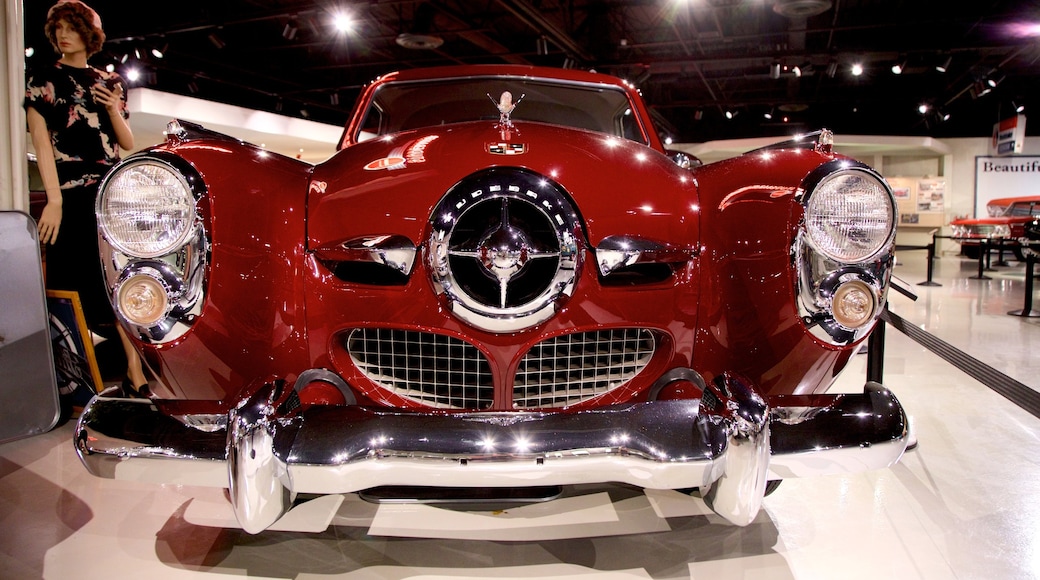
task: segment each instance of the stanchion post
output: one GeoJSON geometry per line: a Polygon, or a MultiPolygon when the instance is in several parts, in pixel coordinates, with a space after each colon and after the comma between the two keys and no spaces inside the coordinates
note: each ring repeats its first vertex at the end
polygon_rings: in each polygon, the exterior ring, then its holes
{"type": "Polygon", "coordinates": [[[917,285],[928,286],[941,286],[941,284],[933,281],[934,262],[936,254],[936,235],[933,229],[931,241],[926,247],[927,251],[927,277],[926,281],[920,283],[917,285]]]}
{"type": "Polygon", "coordinates": [[[1007,267],[1011,264],[1004,259],[1005,244],[1008,240],[1004,238],[998,238],[997,242],[998,244],[998,261],[993,265],[999,267],[1007,267]]]}
{"type": "MultiPolygon", "coordinates": [[[[879,318],[871,332],[867,340],[867,361],[866,378],[868,382],[875,382],[883,385],[884,360],[885,340],[886,323],[883,318],[879,318]]],[[[884,306],[884,310],[888,309],[887,301],[884,306]]]]}
{"type": "Polygon", "coordinates": [[[992,279],[984,274],[985,261],[989,253],[989,247],[988,238],[982,238],[980,241],[980,253],[978,259],[978,275],[969,278],[980,280],[988,280],[992,279]]]}
{"type": "Polygon", "coordinates": [[[1009,315],[1024,317],[1040,317],[1040,311],[1032,310],[1033,288],[1033,283],[1034,265],[1036,261],[1036,257],[1031,252],[1026,258],[1027,267],[1026,270],[1025,287],[1024,309],[1009,311],[1009,315]]]}

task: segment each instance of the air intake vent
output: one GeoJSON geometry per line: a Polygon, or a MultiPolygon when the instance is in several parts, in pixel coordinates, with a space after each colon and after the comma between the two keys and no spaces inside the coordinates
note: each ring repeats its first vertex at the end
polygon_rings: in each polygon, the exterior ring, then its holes
{"type": "Polygon", "coordinates": [[[573,405],[609,392],[621,386],[634,377],[651,361],[657,346],[653,332],[647,329],[625,328],[573,334],[555,337],[535,345],[522,359],[514,381],[513,402],[515,408],[557,408],[573,405]]]}
{"type": "Polygon", "coordinates": [[[493,402],[492,375],[487,361],[479,350],[472,345],[451,336],[423,332],[381,328],[362,328],[353,330],[346,339],[345,346],[357,368],[379,386],[397,395],[430,407],[477,410],[489,408],[493,402]]]}

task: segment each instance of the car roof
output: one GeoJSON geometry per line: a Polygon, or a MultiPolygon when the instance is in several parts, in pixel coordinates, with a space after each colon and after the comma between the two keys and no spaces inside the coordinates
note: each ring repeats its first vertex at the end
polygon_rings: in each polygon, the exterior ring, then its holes
{"type": "Polygon", "coordinates": [[[391,72],[376,79],[377,82],[402,81],[454,78],[463,78],[473,76],[493,76],[500,75],[558,79],[579,82],[606,84],[625,89],[631,89],[632,85],[617,77],[599,73],[580,70],[549,67],[503,64],[505,65],[466,65],[419,68],[391,72]]]}
{"type": "Polygon", "coordinates": [[[1010,205],[1014,203],[1040,203],[1040,196],[1021,196],[1017,197],[996,198],[989,201],[986,205],[1010,205]]]}

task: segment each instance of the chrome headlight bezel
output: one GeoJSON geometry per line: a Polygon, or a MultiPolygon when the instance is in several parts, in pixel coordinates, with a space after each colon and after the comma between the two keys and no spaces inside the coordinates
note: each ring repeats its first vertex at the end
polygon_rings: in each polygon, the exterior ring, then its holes
{"type": "Polygon", "coordinates": [[[166,161],[152,157],[141,157],[117,166],[102,182],[95,206],[99,228],[106,241],[123,254],[137,258],[157,258],[174,252],[185,245],[196,230],[197,219],[196,194],[183,173],[166,161]]]}
{"type": "Polygon", "coordinates": [[[838,346],[849,345],[864,338],[874,326],[886,300],[888,285],[894,264],[894,247],[896,224],[896,203],[890,187],[880,175],[866,165],[846,159],[837,159],[821,165],[804,180],[799,200],[805,211],[792,247],[792,257],[797,270],[796,295],[800,318],[810,333],[823,342],[838,346]],[[845,208],[845,215],[829,216],[834,219],[814,229],[813,220],[822,217],[813,213],[819,211],[821,201],[834,206],[834,201],[825,197],[849,194],[848,186],[853,188],[851,195],[867,195],[874,205],[867,208],[868,224],[865,233],[854,221],[861,208],[845,208]],[[835,299],[844,287],[857,288],[865,299],[867,312],[861,320],[851,321],[835,312],[835,299]],[[852,239],[851,250],[836,243],[842,234],[852,239]],[[822,238],[836,231],[839,237],[822,238]]]}
{"type": "Polygon", "coordinates": [[[147,343],[162,344],[178,339],[192,328],[206,300],[210,257],[210,244],[202,204],[208,195],[208,189],[202,177],[191,163],[176,154],[160,150],[149,150],[130,157],[115,167],[102,183],[97,202],[102,269],[110,299],[118,318],[130,334],[147,343]],[[167,171],[169,182],[175,185],[183,205],[180,214],[183,218],[175,234],[163,239],[163,244],[145,249],[125,243],[102,213],[102,196],[111,192],[111,184],[121,173],[146,164],[167,171]],[[122,302],[129,297],[122,291],[132,277],[147,283],[143,275],[154,280],[153,288],[165,294],[164,302],[154,316],[143,319],[128,315],[132,306],[122,302]]]}
{"type": "Polygon", "coordinates": [[[855,264],[868,262],[889,251],[895,237],[897,212],[897,206],[891,188],[881,176],[867,166],[848,161],[839,161],[837,167],[828,164],[807,185],[802,199],[804,214],[802,225],[806,241],[812,248],[823,256],[838,263],[855,264]]]}

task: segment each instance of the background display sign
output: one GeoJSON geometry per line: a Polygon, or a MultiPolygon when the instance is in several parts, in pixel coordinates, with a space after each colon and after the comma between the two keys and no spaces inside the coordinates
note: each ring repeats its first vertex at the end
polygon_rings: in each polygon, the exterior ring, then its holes
{"type": "Polygon", "coordinates": [[[987,217],[986,205],[991,200],[1001,198],[1040,195],[1040,156],[1025,156],[1003,157],[980,156],[976,158],[975,181],[975,217],[987,217]]]}
{"type": "Polygon", "coordinates": [[[990,151],[990,155],[1008,155],[1020,153],[1022,152],[1025,136],[1025,131],[1026,117],[1022,114],[1003,120],[994,125],[990,151]]]}

